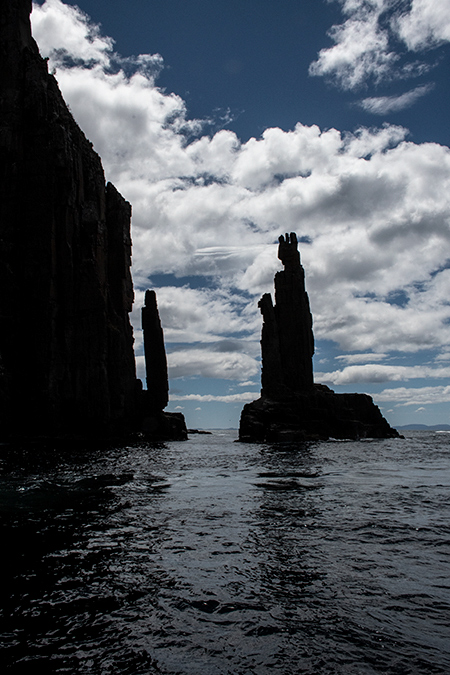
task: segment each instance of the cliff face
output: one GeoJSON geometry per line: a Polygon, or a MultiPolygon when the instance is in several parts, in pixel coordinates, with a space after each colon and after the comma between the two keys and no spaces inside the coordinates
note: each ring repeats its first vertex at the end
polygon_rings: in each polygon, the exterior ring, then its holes
{"type": "Polygon", "coordinates": [[[261,344],[262,354],[262,387],[260,399],[245,405],[241,414],[239,440],[263,442],[336,438],[357,439],[367,437],[381,438],[398,437],[398,432],[391,428],[369,395],[361,394],[337,394],[324,385],[314,384],[312,358],[314,351],[312,320],[295,232],[280,238],[278,256],[283,263],[285,270],[275,275],[275,306],[269,294],[264,294],[259,303],[263,319],[261,344]]]}
{"type": "Polygon", "coordinates": [[[131,274],[130,206],[110,183],[106,186],[100,159],[71,116],[53,76],[48,74],[46,61],[41,58],[31,34],[29,17],[32,3],[28,0],[0,0],[0,178],[2,189],[0,204],[0,430],[33,434],[59,431],[74,433],[100,430],[129,423],[135,407],[136,384],[132,329],[129,320],[133,299],[131,274]]]}

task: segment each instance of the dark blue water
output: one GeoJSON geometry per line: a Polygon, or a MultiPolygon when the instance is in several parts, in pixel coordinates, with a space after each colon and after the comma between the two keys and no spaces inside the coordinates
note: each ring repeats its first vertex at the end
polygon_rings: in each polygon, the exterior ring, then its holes
{"type": "Polygon", "coordinates": [[[0,479],[3,572],[1,588],[0,663],[5,673],[69,673],[121,675],[163,673],[222,675],[281,673],[394,674],[450,673],[450,433],[413,432],[404,440],[314,443],[277,446],[234,443],[235,432],[217,432],[211,436],[194,436],[187,442],[63,454],[23,449],[18,459],[3,447],[0,479]]]}

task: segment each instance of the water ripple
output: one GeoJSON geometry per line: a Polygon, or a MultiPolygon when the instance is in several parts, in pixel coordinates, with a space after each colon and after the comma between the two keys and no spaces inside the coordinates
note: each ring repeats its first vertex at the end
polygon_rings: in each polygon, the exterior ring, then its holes
{"type": "Polygon", "coordinates": [[[450,672],[448,621],[450,609],[449,558],[450,540],[448,487],[450,483],[450,435],[410,433],[406,441],[338,442],[253,446],[237,443],[229,432],[199,437],[185,443],[164,444],[52,454],[50,449],[33,455],[29,448],[1,457],[0,508],[5,568],[1,587],[0,658],[8,673],[31,673],[40,667],[48,673],[132,675],[159,673],[203,675],[293,674],[412,675],[450,672]]]}

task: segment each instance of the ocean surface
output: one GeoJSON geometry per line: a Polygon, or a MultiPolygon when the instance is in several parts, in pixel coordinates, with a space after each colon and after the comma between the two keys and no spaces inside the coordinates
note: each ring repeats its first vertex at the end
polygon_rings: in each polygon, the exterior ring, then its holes
{"type": "Polygon", "coordinates": [[[40,451],[28,446],[17,454],[0,447],[1,579],[0,664],[2,673],[61,673],[93,675],[187,674],[196,675],[299,674],[450,674],[450,433],[406,432],[406,439],[273,445],[236,443],[236,431],[218,431],[210,435],[193,435],[188,442],[64,452],[40,451]]]}

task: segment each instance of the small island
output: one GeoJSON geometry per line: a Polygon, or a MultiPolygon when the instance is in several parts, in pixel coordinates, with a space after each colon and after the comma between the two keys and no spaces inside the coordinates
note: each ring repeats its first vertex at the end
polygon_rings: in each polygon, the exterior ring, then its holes
{"type": "Polygon", "coordinates": [[[278,256],[285,269],[275,274],[275,305],[269,292],[261,297],[259,305],[263,318],[261,342],[262,364],[262,386],[260,398],[244,406],[240,419],[239,440],[249,442],[269,442],[337,439],[392,438],[400,437],[399,433],[389,425],[369,395],[356,393],[338,394],[325,385],[314,383],[312,359],[314,352],[313,322],[307,293],[305,289],[305,274],[300,259],[296,233],[279,236],[278,256]]]}

